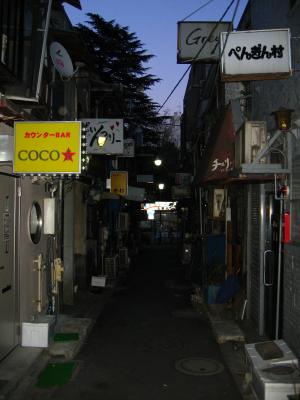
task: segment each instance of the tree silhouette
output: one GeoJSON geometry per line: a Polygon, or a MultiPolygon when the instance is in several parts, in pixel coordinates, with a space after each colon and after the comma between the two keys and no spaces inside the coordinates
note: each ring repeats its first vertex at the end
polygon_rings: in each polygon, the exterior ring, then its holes
{"type": "Polygon", "coordinates": [[[133,126],[154,127],[160,120],[157,114],[158,105],[150,99],[150,98],[145,92],[161,79],[149,73],[145,63],[149,62],[154,56],[147,53],[142,44],[135,34],[130,32],[128,26],[121,26],[113,20],[107,21],[98,14],[90,13],[87,15],[89,19],[85,24],[80,24],[76,27],[86,44],[93,59],[95,71],[102,81],[110,84],[119,85],[122,89],[122,96],[111,96],[109,101],[115,103],[110,106],[118,116],[123,117],[125,121],[133,126]]]}

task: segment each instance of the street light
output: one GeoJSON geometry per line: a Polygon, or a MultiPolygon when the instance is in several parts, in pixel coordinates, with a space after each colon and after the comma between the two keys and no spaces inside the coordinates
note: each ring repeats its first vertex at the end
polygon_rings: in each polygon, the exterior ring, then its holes
{"type": "Polygon", "coordinates": [[[158,186],[159,190],[163,190],[165,185],[163,184],[165,183],[159,183],[158,186]]]}
{"type": "Polygon", "coordinates": [[[155,166],[161,166],[162,162],[162,161],[158,156],[154,161],[155,166]]]}

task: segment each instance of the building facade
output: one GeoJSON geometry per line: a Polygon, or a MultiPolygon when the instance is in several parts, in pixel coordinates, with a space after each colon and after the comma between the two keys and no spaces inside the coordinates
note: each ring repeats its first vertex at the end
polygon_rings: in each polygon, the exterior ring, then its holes
{"type": "MultiPolygon", "coordinates": [[[[289,28],[291,35],[291,55],[292,75],[286,79],[253,80],[230,82],[222,82],[217,64],[193,64],[186,92],[183,119],[183,150],[186,161],[192,156],[193,162],[195,200],[199,206],[200,223],[197,230],[206,240],[219,240],[218,236],[222,234],[226,243],[225,249],[219,249],[224,265],[224,278],[232,274],[238,277],[244,302],[246,299],[248,318],[254,322],[258,332],[271,338],[283,337],[295,351],[299,352],[299,310],[297,306],[299,294],[299,263],[300,259],[298,225],[299,207],[299,101],[297,93],[299,86],[299,27],[297,23],[300,11],[299,1],[286,1],[250,0],[237,28],[241,31],[289,28]],[[242,163],[253,165],[257,152],[252,146],[253,153],[249,161],[239,159],[240,139],[252,137],[254,128],[260,139],[255,143],[259,151],[265,149],[264,158],[259,161],[259,169],[243,168],[242,163]],[[283,108],[293,110],[291,128],[279,132],[273,113],[283,108]],[[289,196],[282,195],[282,188],[289,188],[289,196]]],[[[210,285],[207,276],[210,267],[203,257],[205,272],[203,282],[205,289],[210,285]]]]}

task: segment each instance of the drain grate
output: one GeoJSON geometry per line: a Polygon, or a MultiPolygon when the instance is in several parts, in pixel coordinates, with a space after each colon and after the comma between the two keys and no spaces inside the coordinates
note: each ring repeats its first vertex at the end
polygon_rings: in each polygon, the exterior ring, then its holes
{"type": "Polygon", "coordinates": [[[191,357],[187,358],[181,359],[175,362],[175,367],[178,371],[188,375],[201,376],[208,376],[217,374],[222,372],[224,369],[223,365],[216,360],[198,357],[191,357]]]}

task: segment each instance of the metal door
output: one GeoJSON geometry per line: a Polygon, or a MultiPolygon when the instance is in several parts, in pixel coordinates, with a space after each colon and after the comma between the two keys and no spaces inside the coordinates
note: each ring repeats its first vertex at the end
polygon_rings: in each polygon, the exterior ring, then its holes
{"type": "Polygon", "coordinates": [[[279,226],[280,204],[275,198],[274,193],[267,192],[265,198],[266,207],[265,208],[266,215],[265,216],[265,245],[263,263],[263,277],[265,290],[264,291],[264,304],[265,310],[264,314],[265,320],[265,332],[270,339],[275,339],[276,323],[277,286],[278,280],[278,256],[279,234],[279,226]]]}
{"type": "Polygon", "coordinates": [[[16,179],[12,176],[0,174],[0,217],[2,221],[2,229],[0,243],[0,333],[0,359],[7,355],[16,345],[16,284],[15,240],[16,212],[16,179]]]}

